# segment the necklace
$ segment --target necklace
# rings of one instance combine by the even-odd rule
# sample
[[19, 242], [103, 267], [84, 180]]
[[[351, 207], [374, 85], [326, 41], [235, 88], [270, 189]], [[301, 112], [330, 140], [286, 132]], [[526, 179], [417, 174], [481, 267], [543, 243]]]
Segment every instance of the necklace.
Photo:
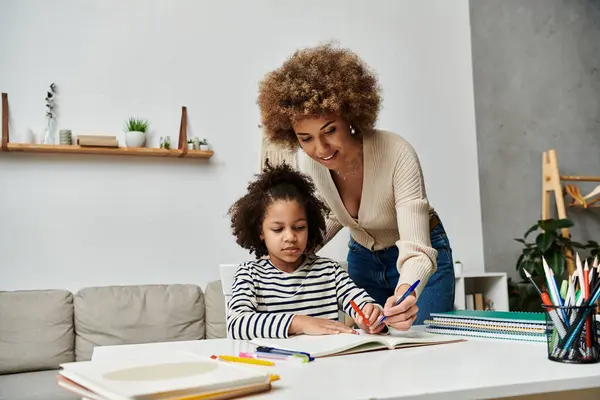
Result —
[[341, 176], [343, 180], [346, 180], [346, 177], [355, 173], [360, 165], [362, 164], [362, 154], [363, 150], [362, 145], [360, 149], [360, 150], [355, 158], [350, 162], [350, 166], [349, 167], [350, 171], [345, 173], [341, 171], [341, 169], [336, 170], [337, 174]]

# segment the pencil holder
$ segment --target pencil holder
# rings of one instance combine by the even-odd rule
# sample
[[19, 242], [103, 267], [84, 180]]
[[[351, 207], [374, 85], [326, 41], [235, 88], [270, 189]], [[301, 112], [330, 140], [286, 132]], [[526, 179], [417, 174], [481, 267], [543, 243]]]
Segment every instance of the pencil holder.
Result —
[[598, 328], [595, 316], [595, 305], [585, 306], [557, 306], [543, 305], [546, 311], [546, 327], [547, 349], [549, 359], [558, 362], [579, 364], [592, 363], [596, 363], [600, 361], [599, 353], [600, 347], [598, 340]]

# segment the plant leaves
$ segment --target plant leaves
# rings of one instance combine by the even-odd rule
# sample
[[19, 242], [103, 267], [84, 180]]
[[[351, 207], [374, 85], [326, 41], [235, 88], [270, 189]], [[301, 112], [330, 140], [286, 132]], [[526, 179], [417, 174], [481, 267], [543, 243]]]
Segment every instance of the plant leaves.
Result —
[[[533, 271], [535, 271], [535, 275], [542, 276], [544, 276], [544, 272], [543, 267], [541, 260], [536, 262], [532, 262], [533, 264]], [[532, 275], [534, 275], [533, 273]]]
[[532, 226], [528, 229], [524, 235], [524, 238], [527, 238], [528, 235], [534, 231], [539, 228], [539, 223], [536, 223], [536, 224]]
[[527, 245], [526, 241], [524, 239], [516, 238], [514, 240], [525, 245]]
[[522, 253], [518, 258], [516, 265], [516, 269], [518, 270], [520, 269], [520, 265], [526, 255]]
[[541, 252], [544, 253], [551, 247], [557, 237], [557, 236], [554, 232], [546, 231], [546, 232], [539, 234], [536, 239], [536, 244]]
[[548, 264], [554, 273], [555, 276], [558, 281], [557, 283], [560, 284], [564, 275], [565, 267], [565, 255], [561, 252], [552, 252], [546, 260]]
[[582, 244], [578, 242], [571, 241], [570, 244], [572, 248], [586, 249], [587, 247], [587, 246]]
[[550, 219], [542, 221], [540, 225], [542, 229], [546, 231], [546, 232], [550, 231], [554, 231], [565, 228], [569, 228], [573, 226], [574, 225], [572, 221], [566, 218], [562, 219], [558, 220], [554, 219]]

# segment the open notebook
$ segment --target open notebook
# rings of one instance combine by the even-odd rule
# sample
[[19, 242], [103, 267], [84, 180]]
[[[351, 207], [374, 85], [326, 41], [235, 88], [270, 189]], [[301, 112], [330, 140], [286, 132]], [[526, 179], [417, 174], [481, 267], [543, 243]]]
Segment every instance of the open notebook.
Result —
[[271, 387], [271, 381], [278, 378], [265, 372], [180, 351], [176, 351], [168, 355], [162, 355], [154, 359], [150, 357], [139, 359], [73, 362], [61, 364], [58, 379], [58, 386], [90, 400], [168, 400], [226, 399], [235, 398], [254, 393], [268, 391]]
[[398, 331], [390, 328], [390, 333], [386, 335], [373, 335], [359, 331], [359, 334], [316, 335], [298, 335], [283, 339], [255, 339], [251, 341], [252, 344], [286, 350], [305, 352], [316, 358], [321, 357], [347, 354], [370, 351], [387, 349], [391, 350], [400, 348], [431, 345], [464, 341], [463, 339], [449, 338], [424, 332], [411, 330], [407, 331]]

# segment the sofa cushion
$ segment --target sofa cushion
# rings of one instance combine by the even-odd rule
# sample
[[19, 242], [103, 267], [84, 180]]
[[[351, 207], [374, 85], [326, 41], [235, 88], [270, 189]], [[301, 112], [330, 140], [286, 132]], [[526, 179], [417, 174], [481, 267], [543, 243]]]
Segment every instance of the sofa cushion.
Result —
[[171, 285], [150, 285], [91, 287], [82, 289], [74, 295], [76, 361], [91, 360], [94, 346], [204, 339], [205, 333], [205, 315], [204, 298], [201, 288], [195, 285], [173, 284]]
[[51, 370], [3, 375], [0, 375], [0, 399], [13, 400], [77, 400], [82, 398], [78, 396], [58, 386], [57, 381], [58, 370]]
[[69, 291], [61, 290], [23, 290], [21, 291], [6, 291], [0, 292], [0, 374], [49, 369], [57, 369], [61, 363], [74, 361], [73, 297]]
[[227, 338], [226, 329], [225, 301], [221, 281], [214, 281], [209, 282], [205, 290], [206, 316], [206, 339]]

